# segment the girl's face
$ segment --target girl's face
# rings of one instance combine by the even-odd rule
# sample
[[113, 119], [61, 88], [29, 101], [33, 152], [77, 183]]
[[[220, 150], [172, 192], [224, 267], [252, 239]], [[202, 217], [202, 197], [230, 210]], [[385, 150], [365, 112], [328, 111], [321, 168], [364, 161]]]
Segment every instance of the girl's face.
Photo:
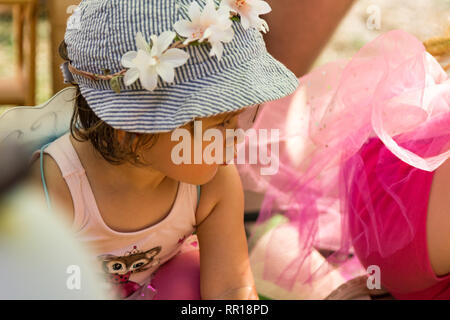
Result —
[[[246, 129], [253, 123], [259, 110], [259, 104], [236, 112], [227, 113], [207, 118], [196, 119], [197, 129], [201, 123], [202, 132], [196, 133], [197, 137], [194, 144], [194, 124], [190, 123], [176, 130], [184, 129], [186, 133], [189, 132], [189, 136], [178, 139], [172, 139], [172, 132], [159, 134], [157, 141], [151, 148], [143, 152], [143, 160], [153, 168], [161, 172], [165, 175], [175, 180], [197, 185], [201, 185], [206, 183], [213, 179], [220, 165], [226, 165], [226, 147], [234, 146], [235, 151], [236, 140], [227, 143], [226, 138], [226, 130], [231, 129], [235, 130], [239, 128]], [[195, 152], [200, 153], [198, 145], [201, 145], [201, 154], [204, 155], [205, 148], [214, 143], [215, 137], [210, 141], [203, 141], [206, 139], [198, 139], [209, 129], [216, 129], [221, 132], [222, 137], [223, 159], [222, 164], [207, 164], [202, 156], [200, 164], [194, 164], [194, 158]], [[177, 165], [173, 158], [173, 151], [178, 145], [178, 151], [183, 139], [183, 146], [190, 146], [190, 150], [191, 160]], [[246, 122], [242, 126], [242, 121]], [[196, 143], [198, 149], [195, 150]], [[176, 154], [180, 154], [177, 150]]]

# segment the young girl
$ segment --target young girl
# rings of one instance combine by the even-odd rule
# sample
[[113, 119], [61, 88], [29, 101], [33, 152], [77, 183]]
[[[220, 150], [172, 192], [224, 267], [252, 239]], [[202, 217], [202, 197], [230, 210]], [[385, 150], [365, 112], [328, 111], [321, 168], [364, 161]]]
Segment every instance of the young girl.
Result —
[[[123, 299], [257, 299], [249, 264], [246, 239], [243, 223], [243, 194], [240, 179], [234, 165], [196, 161], [196, 153], [205, 151], [210, 142], [204, 142], [198, 125], [205, 130], [214, 128], [225, 134], [225, 129], [236, 129], [243, 119], [254, 119], [260, 103], [285, 97], [296, 89], [298, 81], [292, 73], [267, 53], [260, 31], [267, 31], [267, 24], [257, 16], [271, 10], [263, 0], [248, 4], [237, 1], [171, 0], [84, 0], [70, 19], [62, 52], [68, 60], [63, 69], [67, 80], [77, 85], [79, 91], [71, 125], [71, 131], [40, 151], [40, 161], [34, 162], [35, 182], [42, 184], [47, 203], [64, 207], [79, 240], [87, 245], [98, 259], [99, 269]], [[180, 133], [187, 131], [196, 135], [181, 143], [189, 147], [179, 151]], [[180, 164], [175, 160], [177, 156], [190, 160]], [[223, 145], [224, 151], [231, 147]]]
[[[381, 284], [397, 299], [450, 299], [450, 177], [450, 80], [444, 69], [448, 70], [449, 38], [434, 39], [424, 44], [405, 32], [398, 30], [386, 33], [363, 47], [349, 62], [339, 61], [321, 67], [302, 78], [300, 87], [294, 95], [281, 101], [266, 104], [256, 124], [256, 128], [282, 127], [281, 139], [285, 140], [280, 156], [280, 172], [269, 180], [270, 184], [262, 209], [261, 220], [265, 220], [275, 207], [284, 209], [292, 224], [299, 228], [300, 253], [282, 270], [270, 269], [271, 253], [265, 256], [266, 274], [279, 284], [288, 287], [300, 272], [321, 277], [327, 266], [313, 268], [304, 262], [314, 249], [331, 249], [329, 244], [324, 245], [317, 236], [322, 227], [330, 228], [323, 218], [336, 209], [340, 212], [340, 220], [334, 228], [338, 237], [328, 261], [336, 264], [353, 252], [372, 276], [374, 288]], [[426, 49], [437, 56], [442, 66]], [[274, 249], [280, 243], [273, 239]], [[274, 118], [274, 105], [278, 107]], [[277, 252], [269, 247], [268, 252]]]

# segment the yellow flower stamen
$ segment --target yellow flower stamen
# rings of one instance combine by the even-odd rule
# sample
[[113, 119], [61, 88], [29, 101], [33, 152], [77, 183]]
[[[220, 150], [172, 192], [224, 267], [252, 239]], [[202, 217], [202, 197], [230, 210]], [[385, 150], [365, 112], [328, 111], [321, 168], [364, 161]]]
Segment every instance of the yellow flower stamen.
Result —
[[203, 37], [204, 32], [202, 31], [199, 31], [192, 33], [192, 38], [199, 38], [199, 39]]
[[246, 0], [236, 0], [235, 3], [239, 8], [245, 6], [246, 4]]

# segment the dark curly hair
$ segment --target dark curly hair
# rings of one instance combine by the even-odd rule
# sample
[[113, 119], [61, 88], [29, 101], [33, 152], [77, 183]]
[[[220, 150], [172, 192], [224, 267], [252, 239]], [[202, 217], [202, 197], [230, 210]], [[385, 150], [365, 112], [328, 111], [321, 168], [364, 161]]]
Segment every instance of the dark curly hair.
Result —
[[[107, 162], [114, 164], [130, 163], [136, 165], [146, 165], [142, 155], [142, 151], [151, 148], [156, 142], [158, 138], [159, 134], [141, 134], [122, 131], [123, 135], [119, 140], [119, 130], [115, 129], [99, 118], [90, 107], [81, 93], [79, 86], [77, 84], [73, 84], [76, 88], [76, 100], [73, 113], [70, 124], [70, 132], [74, 139], [81, 142], [90, 141], [94, 147]], [[70, 61], [67, 52], [66, 44], [63, 40], [59, 47], [59, 54], [63, 60]]]
[[118, 135], [119, 130], [115, 129], [102, 120], [94, 113], [81, 93], [78, 85], [75, 85], [77, 89], [76, 101], [70, 125], [70, 130], [73, 137], [78, 141], [90, 141], [96, 150], [101, 154], [104, 159], [113, 164], [122, 164], [127, 162], [136, 165], [146, 165], [142, 155], [142, 151], [151, 148], [156, 142], [158, 138], [158, 134], [142, 134], [123, 131], [123, 139], [119, 139]]

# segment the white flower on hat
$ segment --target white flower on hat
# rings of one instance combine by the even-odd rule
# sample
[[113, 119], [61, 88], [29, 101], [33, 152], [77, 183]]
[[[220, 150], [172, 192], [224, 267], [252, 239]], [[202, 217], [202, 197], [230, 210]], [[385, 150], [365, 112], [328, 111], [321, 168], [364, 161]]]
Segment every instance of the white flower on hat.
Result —
[[254, 27], [258, 30], [266, 33], [269, 29], [267, 22], [259, 17], [259, 15], [266, 14], [272, 11], [271, 7], [266, 1], [258, 0], [224, 0], [221, 2], [221, 6], [226, 7], [228, 10], [236, 13], [240, 16], [242, 25], [245, 30], [251, 27]]
[[188, 44], [195, 41], [202, 42], [206, 40], [211, 44], [212, 48], [210, 52], [210, 56], [216, 55], [219, 61], [221, 58], [224, 50], [223, 43], [231, 42], [234, 36], [234, 32], [232, 28], [232, 23], [229, 10], [225, 7], [216, 8], [213, 0], [207, 0], [206, 4], [202, 12], [198, 3], [194, 1], [190, 5], [188, 10], [189, 20], [181, 20], [175, 23], [174, 26], [175, 31], [181, 36], [185, 38], [184, 44]]
[[176, 36], [175, 32], [169, 31], [165, 31], [158, 36], [154, 35], [151, 36], [151, 46], [146, 41], [141, 32], [136, 33], [136, 42], [138, 51], [131, 51], [126, 53], [122, 58], [121, 62], [124, 68], [128, 68], [123, 79], [125, 85], [129, 86], [139, 79], [142, 85], [146, 90], [153, 91], [157, 86], [158, 75], [165, 81], [169, 83], [174, 82], [175, 73], [174, 69], [186, 63], [189, 57], [189, 53], [177, 48], [172, 48], [168, 49]]
[[124, 69], [112, 74], [109, 69], [102, 69], [103, 74], [99, 74], [76, 69], [70, 62], [66, 63], [63, 71], [87, 78], [93, 81], [109, 81], [111, 88], [119, 95], [121, 87], [120, 81], [123, 77], [124, 86], [130, 86], [139, 79], [143, 87], [152, 92], [157, 86], [159, 76], [165, 81], [170, 83], [174, 81], [175, 73], [174, 69], [186, 63], [190, 55], [182, 49], [192, 45], [197, 45], [208, 42], [212, 47], [209, 56], [216, 56], [220, 62], [224, 49], [223, 43], [231, 42], [234, 38], [233, 21], [240, 21], [246, 31], [249, 27], [255, 27], [260, 31], [267, 32], [269, 28], [266, 22], [258, 16], [267, 13], [272, 10], [269, 4], [262, 0], [221, 0], [219, 8], [215, 6], [214, 0], [206, 0], [205, 6], [202, 10], [197, 2], [193, 0], [188, 9], [189, 20], [179, 20], [173, 25], [176, 32], [166, 31], [157, 36], [151, 35], [151, 46], [139, 31], [136, 36], [137, 51], [129, 51], [122, 56], [121, 63]]

